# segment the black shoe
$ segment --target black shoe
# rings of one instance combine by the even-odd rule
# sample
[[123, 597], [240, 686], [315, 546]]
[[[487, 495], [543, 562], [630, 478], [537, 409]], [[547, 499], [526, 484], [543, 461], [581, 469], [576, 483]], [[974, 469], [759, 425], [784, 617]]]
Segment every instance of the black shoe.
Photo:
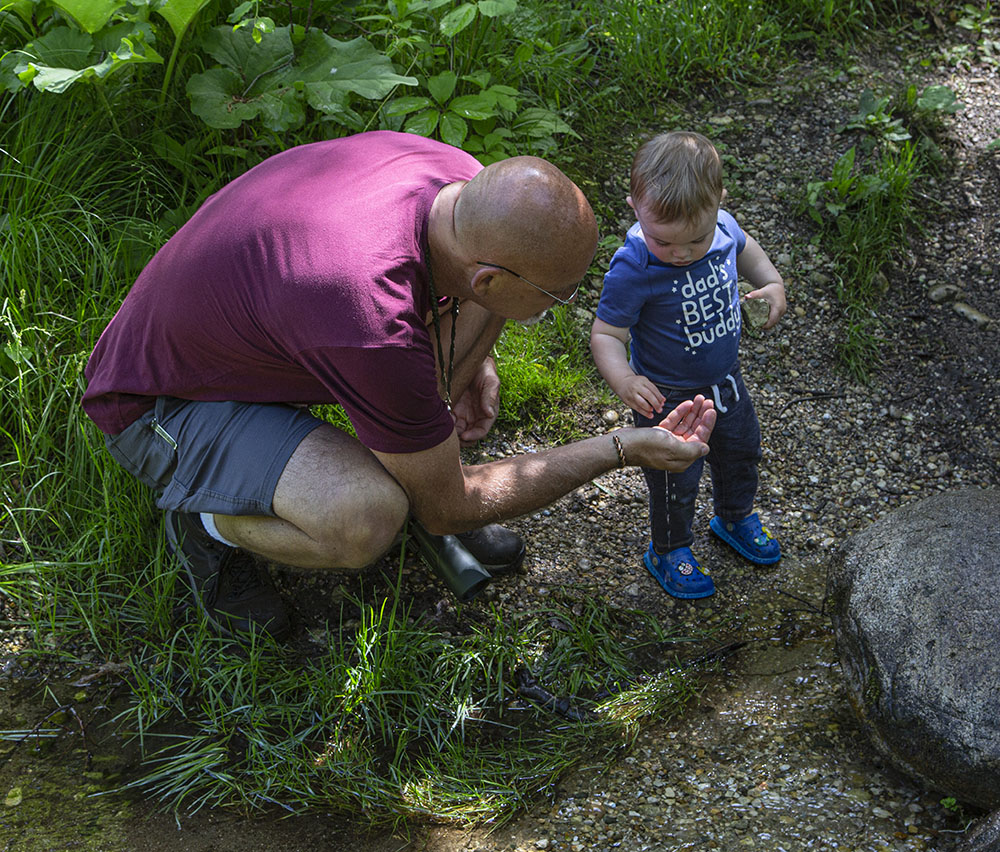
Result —
[[493, 577], [517, 571], [523, 563], [526, 548], [523, 538], [515, 532], [497, 524], [491, 524], [473, 531], [457, 534], [456, 537], [462, 544]]
[[197, 514], [169, 511], [164, 514], [168, 548], [180, 561], [197, 605], [211, 625], [221, 634], [233, 637], [240, 633], [266, 633], [276, 639], [284, 637], [290, 631], [290, 623], [279, 594], [266, 570], [247, 552], [224, 545], [207, 534]]

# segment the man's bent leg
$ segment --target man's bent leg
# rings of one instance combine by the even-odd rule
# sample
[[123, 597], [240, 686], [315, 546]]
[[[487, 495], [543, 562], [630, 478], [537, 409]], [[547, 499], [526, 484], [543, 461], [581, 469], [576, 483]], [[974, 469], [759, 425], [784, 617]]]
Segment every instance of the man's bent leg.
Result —
[[274, 493], [273, 508], [276, 517], [215, 515], [219, 534], [235, 544], [281, 563], [306, 568], [338, 568], [359, 569], [375, 561], [389, 549], [406, 519], [409, 507], [406, 495], [371, 452], [351, 436], [327, 424], [323, 424], [309, 433], [296, 448], [281, 474]]

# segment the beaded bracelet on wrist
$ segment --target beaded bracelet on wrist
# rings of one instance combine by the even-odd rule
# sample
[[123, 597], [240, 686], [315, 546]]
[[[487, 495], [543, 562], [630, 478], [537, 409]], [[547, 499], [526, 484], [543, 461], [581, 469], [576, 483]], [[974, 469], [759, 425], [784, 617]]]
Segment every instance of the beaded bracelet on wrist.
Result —
[[620, 469], [626, 467], [627, 463], [624, 449], [618, 435], [611, 435], [618, 455], [619, 462], [618, 466]]

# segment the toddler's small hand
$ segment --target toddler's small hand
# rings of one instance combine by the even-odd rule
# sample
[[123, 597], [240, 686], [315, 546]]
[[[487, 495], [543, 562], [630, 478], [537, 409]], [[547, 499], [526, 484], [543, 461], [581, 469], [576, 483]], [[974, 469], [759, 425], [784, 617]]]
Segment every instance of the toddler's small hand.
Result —
[[784, 285], [780, 282], [773, 282], [761, 288], [746, 293], [742, 300], [759, 299], [763, 300], [767, 303], [769, 310], [768, 318], [761, 328], [769, 329], [775, 326], [784, 314], [787, 306]]
[[623, 382], [618, 390], [619, 397], [625, 404], [634, 409], [647, 418], [651, 418], [654, 413], [662, 410], [665, 398], [654, 384], [646, 376], [632, 375]]

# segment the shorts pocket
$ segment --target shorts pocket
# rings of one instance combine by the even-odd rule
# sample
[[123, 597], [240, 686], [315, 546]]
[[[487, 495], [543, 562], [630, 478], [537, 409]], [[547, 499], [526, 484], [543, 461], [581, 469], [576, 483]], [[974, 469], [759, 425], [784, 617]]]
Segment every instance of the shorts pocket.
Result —
[[162, 491], [170, 481], [177, 466], [176, 444], [168, 433], [159, 425], [154, 412], [148, 412], [120, 433], [105, 439], [108, 450], [118, 463], [141, 482], [157, 492]]

